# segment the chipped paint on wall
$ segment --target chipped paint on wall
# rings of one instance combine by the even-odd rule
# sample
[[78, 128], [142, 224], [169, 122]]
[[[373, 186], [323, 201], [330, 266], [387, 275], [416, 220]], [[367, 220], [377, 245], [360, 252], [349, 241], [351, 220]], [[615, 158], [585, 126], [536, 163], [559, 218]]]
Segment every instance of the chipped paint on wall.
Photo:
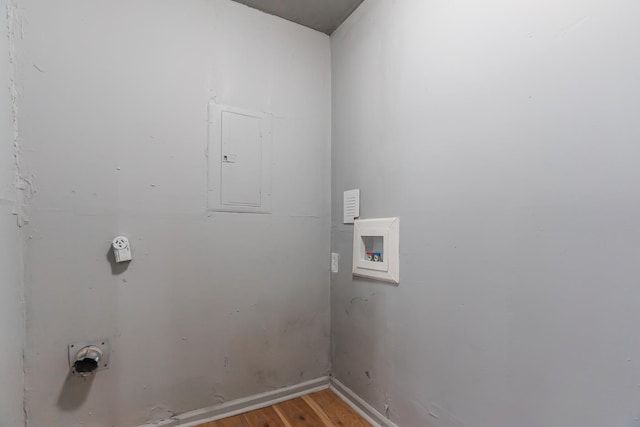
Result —
[[8, 34], [11, 23], [10, 14], [14, 4], [1, 0], [0, 9], [5, 8], [5, 13], [0, 16], [0, 43], [0, 222], [0, 356], [1, 360], [0, 369], [0, 424], [10, 426], [25, 426], [24, 395], [24, 335], [25, 331], [24, 318], [23, 266], [22, 258], [23, 236], [17, 225], [14, 215], [16, 203], [15, 174], [15, 149], [14, 142], [15, 126], [12, 99], [14, 94], [13, 79], [12, 44]]
[[176, 415], [175, 411], [161, 405], [159, 405], [154, 407], [150, 410], [149, 415], [145, 423], [154, 423], [170, 419]]
[[28, 173], [25, 166], [22, 155], [22, 142], [20, 137], [19, 118], [19, 99], [20, 93], [15, 73], [17, 57], [15, 48], [16, 42], [16, 37], [24, 38], [23, 20], [19, 10], [17, 0], [9, 0], [6, 5], [6, 21], [9, 44], [9, 62], [10, 78], [9, 85], [11, 96], [12, 125], [15, 174], [16, 204], [15, 202], [14, 214], [17, 216], [18, 227], [22, 227], [28, 222], [27, 207], [28, 200], [35, 194], [34, 176]]

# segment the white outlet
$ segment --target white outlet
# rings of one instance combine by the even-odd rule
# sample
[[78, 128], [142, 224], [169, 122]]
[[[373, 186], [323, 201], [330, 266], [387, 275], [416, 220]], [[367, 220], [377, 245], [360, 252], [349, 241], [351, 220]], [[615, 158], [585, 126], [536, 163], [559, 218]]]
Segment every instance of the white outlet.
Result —
[[338, 273], [339, 269], [339, 254], [337, 253], [331, 253], [331, 272], [334, 273]]
[[130, 246], [129, 241], [125, 236], [119, 236], [114, 239], [112, 243], [114, 254], [115, 259], [118, 263], [132, 260], [132, 255]]

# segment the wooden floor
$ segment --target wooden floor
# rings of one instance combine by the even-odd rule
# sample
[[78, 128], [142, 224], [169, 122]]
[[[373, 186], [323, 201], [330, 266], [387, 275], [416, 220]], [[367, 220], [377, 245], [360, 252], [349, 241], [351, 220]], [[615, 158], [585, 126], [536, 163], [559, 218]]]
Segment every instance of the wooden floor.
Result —
[[350, 407], [331, 391], [327, 389], [284, 402], [265, 408], [228, 418], [203, 424], [198, 427], [323, 427], [327, 426], [360, 427], [371, 427], [368, 423]]

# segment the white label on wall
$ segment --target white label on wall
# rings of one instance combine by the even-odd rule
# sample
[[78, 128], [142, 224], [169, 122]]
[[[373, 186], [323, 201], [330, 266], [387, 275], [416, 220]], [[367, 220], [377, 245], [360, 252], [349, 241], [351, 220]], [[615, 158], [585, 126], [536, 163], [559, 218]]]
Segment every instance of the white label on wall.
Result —
[[360, 211], [359, 207], [360, 203], [360, 189], [355, 189], [353, 190], [345, 191], [343, 200], [344, 206], [344, 218], [343, 222], [346, 224], [350, 224], [354, 223], [354, 220], [360, 216]]

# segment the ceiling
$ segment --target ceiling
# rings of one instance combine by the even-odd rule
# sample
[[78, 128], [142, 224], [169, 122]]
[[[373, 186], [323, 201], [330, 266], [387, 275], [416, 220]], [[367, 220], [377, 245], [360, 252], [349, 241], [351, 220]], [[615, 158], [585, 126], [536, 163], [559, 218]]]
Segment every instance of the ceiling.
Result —
[[297, 23], [327, 34], [331, 34], [359, 5], [364, 0], [233, 0], [262, 11]]

